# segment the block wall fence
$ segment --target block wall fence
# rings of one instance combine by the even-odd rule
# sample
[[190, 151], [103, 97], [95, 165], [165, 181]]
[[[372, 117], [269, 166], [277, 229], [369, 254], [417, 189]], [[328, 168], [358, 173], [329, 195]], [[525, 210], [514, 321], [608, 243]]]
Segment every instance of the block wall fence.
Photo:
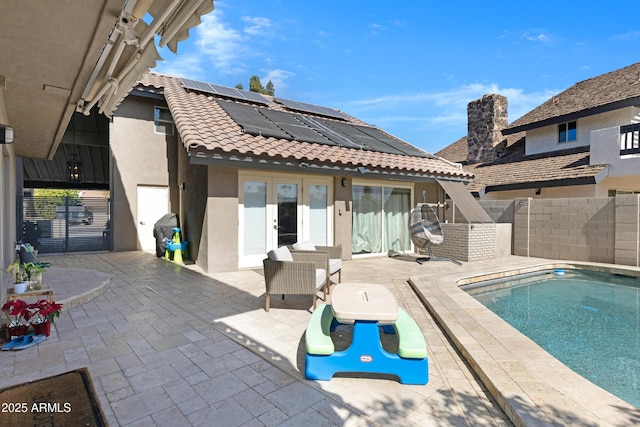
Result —
[[580, 198], [546, 199], [520, 198], [509, 201], [478, 201], [496, 223], [512, 223], [512, 254], [521, 256], [609, 263], [636, 266], [640, 266], [640, 194], [634, 194], [603, 198]]

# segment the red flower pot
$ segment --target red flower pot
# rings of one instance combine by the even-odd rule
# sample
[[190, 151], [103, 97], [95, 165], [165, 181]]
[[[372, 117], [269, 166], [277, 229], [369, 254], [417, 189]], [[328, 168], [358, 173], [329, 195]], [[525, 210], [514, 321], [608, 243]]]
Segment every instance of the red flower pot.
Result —
[[51, 323], [47, 320], [44, 321], [44, 322], [36, 324], [32, 324], [35, 334], [39, 335], [42, 334], [48, 337], [50, 334]]
[[10, 337], [14, 337], [26, 335], [28, 329], [28, 325], [19, 325], [21, 326], [11, 327], [7, 328], [9, 333]]

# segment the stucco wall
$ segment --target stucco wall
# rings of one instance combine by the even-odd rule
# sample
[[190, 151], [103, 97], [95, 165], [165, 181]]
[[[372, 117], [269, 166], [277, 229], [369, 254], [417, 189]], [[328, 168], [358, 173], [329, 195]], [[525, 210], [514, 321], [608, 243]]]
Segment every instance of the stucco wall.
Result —
[[177, 163], [176, 137], [154, 133], [154, 106], [165, 106], [164, 101], [147, 99], [136, 97], [129, 97], [115, 112], [110, 128], [110, 146], [113, 159], [112, 195], [113, 211], [114, 251], [140, 250], [137, 234], [137, 187], [141, 185], [169, 187], [170, 212], [178, 208], [178, 196], [176, 183]]
[[556, 124], [535, 129], [526, 131], [526, 146], [525, 150], [527, 155], [559, 150], [583, 146], [589, 146], [591, 139], [591, 131], [630, 123], [638, 116], [638, 107], [628, 107], [622, 109], [585, 117], [581, 118], [577, 120], [577, 140], [572, 142], [558, 143], [558, 125]]
[[[16, 164], [13, 146], [7, 145], [0, 145], [0, 195], [2, 202], [0, 205], [0, 258], [3, 268], [15, 260], [16, 224]], [[0, 280], [0, 295], [5, 295], [5, 290], [6, 280]]]
[[334, 232], [333, 241], [335, 246], [342, 246], [342, 255], [343, 259], [351, 259], [352, 255], [352, 242], [351, 238], [352, 228], [352, 182], [351, 178], [345, 178], [345, 187], [342, 186], [342, 177], [336, 177], [334, 180]]
[[197, 262], [207, 271], [215, 272], [234, 271], [238, 270], [238, 169], [208, 166], [208, 173], [207, 177], [208, 193], [204, 217], [204, 224], [200, 248], [206, 247], [206, 254], [201, 253]]

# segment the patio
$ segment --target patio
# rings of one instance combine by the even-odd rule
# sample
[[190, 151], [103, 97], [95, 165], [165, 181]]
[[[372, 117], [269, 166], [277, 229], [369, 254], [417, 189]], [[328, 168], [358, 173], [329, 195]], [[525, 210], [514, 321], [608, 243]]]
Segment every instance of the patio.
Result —
[[[429, 354], [429, 383], [424, 386], [407, 386], [388, 378], [338, 376], [327, 382], [308, 381], [304, 377], [304, 330], [309, 317], [310, 297], [273, 298], [271, 312], [264, 312], [264, 282], [259, 269], [205, 276], [192, 267], [184, 268], [143, 252], [120, 252], [47, 257], [55, 266], [74, 269], [74, 284], [55, 288], [57, 301], [67, 301], [70, 310], [63, 312], [52, 335], [36, 348], [0, 354], [0, 386], [11, 385], [87, 366], [110, 425], [302, 425], [431, 425], [452, 426], [511, 425], [510, 421], [459, 356], [416, 295], [407, 279], [425, 295], [432, 289], [431, 301], [445, 301], [439, 290], [456, 287], [452, 277], [466, 277], [503, 269], [515, 269], [542, 263], [539, 259], [514, 257], [456, 265], [442, 261], [419, 265], [410, 258], [374, 258], [345, 262], [342, 281], [382, 283], [391, 289], [401, 305], [416, 319], [426, 338]], [[87, 300], [93, 286], [100, 287], [102, 275], [83, 269], [87, 267], [109, 275], [109, 286], [102, 294], [73, 308], [76, 294]], [[526, 425], [548, 425], [548, 417], [535, 418], [536, 405], [556, 405], [546, 401], [520, 402], [532, 415]], [[612, 426], [625, 419], [638, 421], [637, 411], [621, 408], [620, 413], [629, 418], [609, 417]], [[558, 409], [554, 422], [567, 423], [567, 414]], [[598, 422], [594, 418], [572, 419], [576, 422]], [[95, 277], [90, 281], [82, 281], [82, 272]], [[594, 401], [601, 396], [586, 396]]]

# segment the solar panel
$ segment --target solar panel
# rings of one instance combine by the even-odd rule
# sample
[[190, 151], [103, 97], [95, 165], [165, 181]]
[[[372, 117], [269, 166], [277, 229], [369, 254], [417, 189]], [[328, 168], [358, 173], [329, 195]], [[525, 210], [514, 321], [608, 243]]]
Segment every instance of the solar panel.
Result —
[[314, 118], [307, 116], [299, 116], [299, 119], [312, 128], [319, 132], [327, 138], [332, 141], [336, 144], [340, 146], [357, 149], [362, 149], [363, 147], [355, 141], [354, 141], [343, 134], [325, 125], [322, 120]]
[[266, 137], [282, 138], [291, 140], [292, 137], [279, 128], [272, 122], [263, 115], [259, 113], [255, 107], [249, 105], [220, 100], [217, 100], [218, 105], [239, 125], [242, 127], [245, 133], [256, 136], [260, 135]]
[[314, 143], [318, 143], [328, 145], [336, 145], [336, 143], [327, 138], [312, 128], [304, 124], [296, 116], [289, 113], [271, 110], [264, 108], [259, 108], [258, 111], [278, 126], [289, 134], [292, 135], [295, 140]]
[[309, 104], [282, 98], [276, 98], [275, 101], [282, 104], [289, 109], [297, 111], [307, 112], [329, 117], [341, 119], [345, 119], [349, 118], [349, 116], [339, 111], [334, 109], [311, 104]]
[[353, 125], [354, 127], [381, 142], [398, 150], [407, 155], [421, 157], [427, 157], [426, 153], [413, 146], [406, 142], [385, 133], [376, 128], [357, 125]]
[[248, 91], [241, 90], [224, 86], [216, 85], [198, 81], [183, 78], [181, 81], [184, 88], [198, 91], [210, 94], [233, 99], [252, 102], [267, 105], [269, 102], [264, 97], [257, 93]]
[[361, 145], [363, 149], [393, 154], [399, 154], [404, 155], [404, 152], [396, 148], [386, 144], [363, 132], [357, 127], [347, 123], [323, 120], [324, 124], [338, 131], [351, 140]]

